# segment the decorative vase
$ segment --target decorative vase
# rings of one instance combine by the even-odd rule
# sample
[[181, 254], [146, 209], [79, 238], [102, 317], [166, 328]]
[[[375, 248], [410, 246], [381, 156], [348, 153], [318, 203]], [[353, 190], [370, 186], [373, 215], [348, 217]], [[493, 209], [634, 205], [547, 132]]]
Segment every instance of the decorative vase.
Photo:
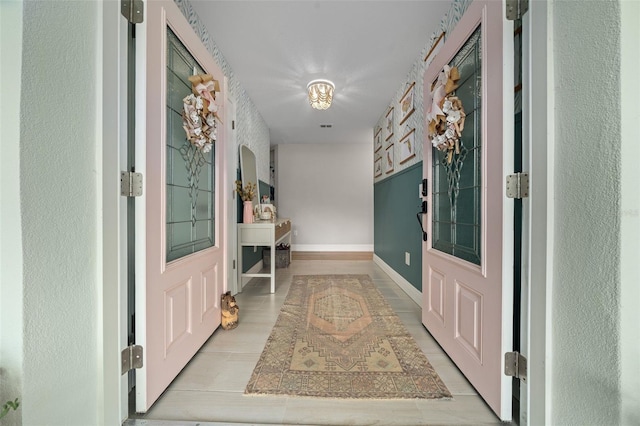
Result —
[[248, 200], [243, 202], [243, 223], [248, 224], [252, 223], [254, 222], [253, 209], [253, 205], [251, 200]]

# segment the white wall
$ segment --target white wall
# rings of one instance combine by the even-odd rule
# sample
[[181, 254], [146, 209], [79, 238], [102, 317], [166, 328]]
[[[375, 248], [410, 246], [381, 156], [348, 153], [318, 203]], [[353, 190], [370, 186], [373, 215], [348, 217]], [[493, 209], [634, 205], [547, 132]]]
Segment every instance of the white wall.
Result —
[[278, 216], [291, 218], [294, 232], [292, 239], [292, 249], [300, 251], [373, 251], [373, 160], [371, 148], [368, 144], [345, 144], [328, 145], [316, 144], [284, 144], [276, 146], [277, 166], [276, 177], [277, 181], [276, 204]]
[[[22, 1], [9, 1], [0, 3], [0, 49], [2, 56], [0, 63], [0, 113], [0, 306], [0, 406], [9, 400], [22, 399], [22, 331], [23, 325], [22, 252], [20, 208], [20, 158], [19, 147], [20, 129], [19, 104], [21, 85], [22, 17]], [[21, 425], [22, 409], [17, 411], [9, 413], [2, 421], [3, 425]]]
[[621, 424], [640, 424], [640, 358], [640, 287], [638, 283], [640, 276], [640, 191], [638, 190], [637, 161], [640, 156], [640, 129], [637, 122], [640, 117], [640, 104], [638, 97], [640, 86], [637, 71], [640, 67], [640, 2], [621, 1], [621, 65], [622, 71], [621, 78], [622, 138], [621, 156], [622, 160], [621, 199], [621, 290], [621, 320], [620, 341], [622, 396]]
[[100, 302], [99, 258], [100, 254], [99, 239], [100, 160], [99, 115], [102, 101], [99, 63], [101, 56], [101, 2], [24, 2], [24, 19], [20, 138], [20, 183], [24, 281], [23, 404], [21, 408], [24, 425], [89, 425], [98, 423], [100, 372], [98, 347]]
[[620, 261], [621, 219], [620, 199], [621, 145], [620, 108], [621, 100], [619, 43], [620, 37], [620, 3], [616, 1], [554, 1], [553, 8], [555, 99], [555, 207], [554, 264], [551, 315], [552, 350], [551, 354], [552, 372], [551, 418], [554, 425], [589, 425], [620, 424], [621, 385], [620, 380], [620, 312], [621, 280]]

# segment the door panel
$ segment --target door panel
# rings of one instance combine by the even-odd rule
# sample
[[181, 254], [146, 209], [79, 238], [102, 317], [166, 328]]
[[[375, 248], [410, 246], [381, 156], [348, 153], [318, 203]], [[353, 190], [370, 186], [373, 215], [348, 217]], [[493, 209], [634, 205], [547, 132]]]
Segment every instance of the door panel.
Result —
[[463, 102], [466, 118], [459, 151], [449, 160], [446, 155], [432, 147], [430, 139], [425, 135], [423, 174], [429, 181], [427, 199], [431, 207], [426, 216], [428, 239], [423, 245], [423, 323], [498, 416], [505, 421], [511, 419], [511, 379], [503, 375], [503, 355], [512, 348], [512, 329], [513, 205], [504, 199], [504, 176], [513, 170], [513, 77], [512, 24], [503, 19], [504, 2], [475, 0], [469, 7], [425, 73], [424, 80], [424, 105], [432, 104], [431, 86], [445, 65], [457, 66], [461, 76], [455, 93]]
[[136, 170], [144, 172], [145, 184], [143, 196], [136, 199], [136, 343], [144, 347], [144, 367], [136, 371], [136, 412], [146, 412], [207, 339], [220, 324], [220, 295], [224, 292], [226, 203], [220, 189], [226, 181], [224, 159], [225, 154], [224, 93], [215, 93], [218, 107], [217, 138], [213, 150], [203, 154], [187, 142], [180, 118], [182, 98], [192, 93], [188, 75], [207, 73], [222, 84], [224, 76], [173, 1], [148, 1], [146, 5], [145, 22], [138, 30], [137, 38], [139, 57], [137, 63], [138, 90], [136, 108], [139, 125], [137, 129]]

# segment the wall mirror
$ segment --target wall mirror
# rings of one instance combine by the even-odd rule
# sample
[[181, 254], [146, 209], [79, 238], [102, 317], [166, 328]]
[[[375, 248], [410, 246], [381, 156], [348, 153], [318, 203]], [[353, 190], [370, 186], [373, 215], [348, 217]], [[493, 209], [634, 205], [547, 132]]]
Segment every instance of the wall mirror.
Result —
[[254, 211], [260, 199], [258, 175], [257, 174], [257, 164], [254, 152], [246, 145], [240, 145], [240, 157], [241, 179], [243, 187], [249, 182], [256, 184], [256, 195], [252, 201]]

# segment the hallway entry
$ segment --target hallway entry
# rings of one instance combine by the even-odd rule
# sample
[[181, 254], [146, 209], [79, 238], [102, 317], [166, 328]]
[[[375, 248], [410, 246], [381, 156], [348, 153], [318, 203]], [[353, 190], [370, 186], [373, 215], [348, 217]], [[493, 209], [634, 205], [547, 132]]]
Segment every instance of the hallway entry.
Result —
[[[421, 309], [393, 280], [372, 261], [306, 260], [293, 260], [288, 268], [278, 269], [276, 293], [270, 294], [268, 278], [253, 278], [236, 297], [240, 310], [239, 325], [235, 330], [226, 331], [219, 328], [207, 342], [146, 415], [132, 415], [125, 425], [154, 425], [154, 421], [168, 420], [179, 421], [181, 425], [196, 426], [188, 422], [220, 422], [217, 424], [267, 424], [368, 425], [372, 424], [401, 425], [449, 424], [453, 425], [502, 424], [499, 420], [421, 323]], [[452, 394], [451, 400], [419, 399], [338, 399], [263, 395], [257, 396], [244, 395], [244, 391], [275, 323], [290, 287], [293, 275], [314, 275], [339, 274], [367, 274], [409, 332]]]

